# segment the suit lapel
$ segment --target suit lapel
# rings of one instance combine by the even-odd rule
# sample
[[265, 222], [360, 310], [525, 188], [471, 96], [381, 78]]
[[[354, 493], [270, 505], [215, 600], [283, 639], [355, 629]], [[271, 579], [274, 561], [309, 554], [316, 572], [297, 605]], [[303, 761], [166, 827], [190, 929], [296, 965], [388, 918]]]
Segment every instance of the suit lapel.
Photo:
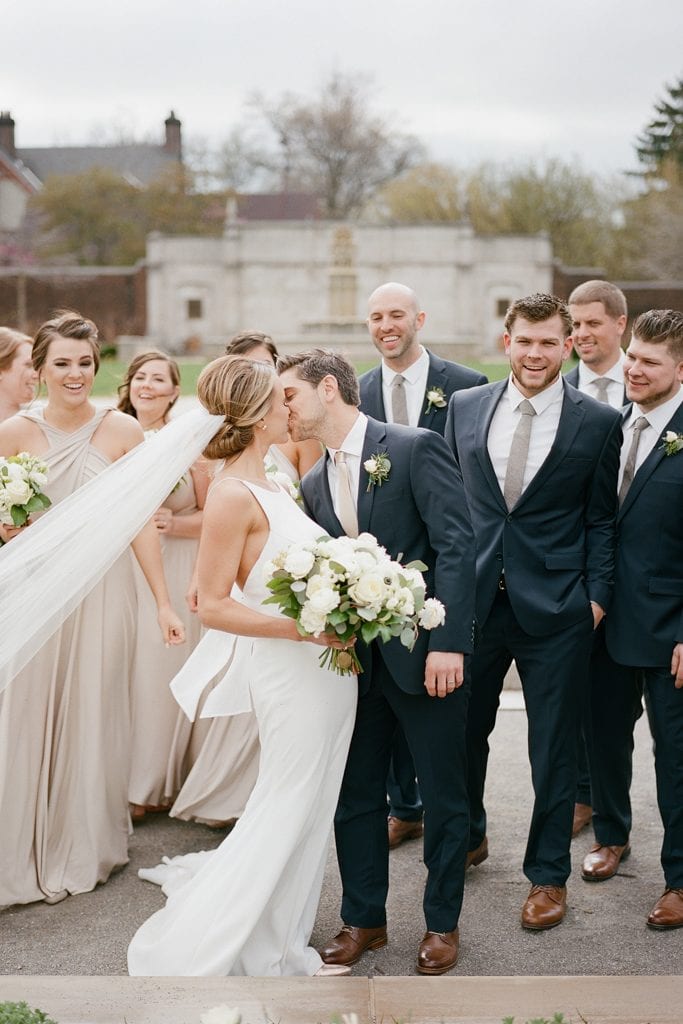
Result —
[[507, 510], [504, 498], [488, 452], [488, 434], [494, 412], [507, 386], [508, 381], [506, 379], [493, 385], [487, 398], [481, 401], [478, 406], [475, 428], [475, 450], [483, 473], [493, 493], [501, 506]]
[[[637, 471], [618, 514], [618, 521], [626, 514], [638, 496], [640, 492], [659, 464], [666, 458], [683, 458], [683, 451], [673, 456], [667, 456], [662, 447], [660, 438]], [[671, 430], [677, 433], [683, 433], [683, 404], [677, 410], [663, 431], [662, 436], [666, 431]]]
[[448, 382], [448, 378], [444, 361], [435, 356], [430, 352], [428, 352], [429, 360], [429, 366], [426, 386], [417, 426], [431, 429], [434, 417], [437, 410], [433, 405], [427, 412], [427, 392], [434, 388], [440, 388], [447, 396]]
[[369, 528], [375, 492], [377, 485], [372, 485], [368, 488], [368, 475], [363, 466], [366, 460], [378, 452], [386, 452], [391, 460], [391, 454], [387, 449], [385, 424], [369, 417], [365, 437], [361, 459], [357, 504], [357, 512], [359, 533], [370, 532]]
[[320, 525], [327, 528], [328, 523], [330, 527], [329, 532], [340, 534], [345, 532], [335, 512], [333, 499], [329, 485], [328, 469], [329, 453], [326, 449], [324, 457], [317, 462], [308, 475], [314, 487], [320, 508], [316, 510], [315, 518], [320, 521]]
[[558, 427], [554, 441], [546, 458], [520, 497], [518, 504], [520, 506], [540, 489], [549, 475], [566, 456], [573, 443], [585, 415], [582, 408], [583, 400], [580, 392], [569, 392], [565, 387], [562, 406]]
[[370, 417], [380, 420], [386, 420], [386, 412], [384, 406], [382, 387], [382, 370], [381, 364], [369, 372], [366, 394], [366, 401], [361, 406], [363, 412]]

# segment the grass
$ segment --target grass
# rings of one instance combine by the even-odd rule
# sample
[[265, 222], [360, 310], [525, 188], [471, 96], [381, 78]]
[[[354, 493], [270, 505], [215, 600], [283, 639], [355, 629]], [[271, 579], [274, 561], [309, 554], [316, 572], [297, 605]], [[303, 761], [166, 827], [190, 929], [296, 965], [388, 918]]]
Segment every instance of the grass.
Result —
[[[116, 396], [117, 388], [123, 379], [127, 364], [115, 359], [104, 359], [96, 376], [92, 394], [96, 396]], [[181, 372], [181, 394], [186, 395], [195, 395], [197, 379], [205, 364], [203, 360], [178, 360]], [[506, 376], [509, 368], [507, 362], [482, 362], [472, 361], [469, 365], [474, 369], [485, 374], [491, 380], [499, 380]], [[377, 364], [372, 361], [358, 362], [356, 368], [360, 375]]]

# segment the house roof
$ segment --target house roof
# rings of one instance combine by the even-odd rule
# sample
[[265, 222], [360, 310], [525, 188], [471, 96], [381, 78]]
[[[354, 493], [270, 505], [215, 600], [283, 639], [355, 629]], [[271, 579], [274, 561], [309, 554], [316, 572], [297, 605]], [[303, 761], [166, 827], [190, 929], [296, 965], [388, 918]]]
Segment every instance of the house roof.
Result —
[[36, 192], [40, 189], [41, 182], [21, 160], [13, 159], [0, 147], [0, 178], [10, 179], [16, 183], [25, 192], [30, 195]]
[[22, 148], [17, 150], [17, 155], [42, 183], [52, 175], [78, 174], [99, 167], [105, 167], [118, 172], [133, 184], [148, 185], [176, 160], [175, 156], [165, 152], [162, 146], [150, 144], [129, 144], [131, 145]]

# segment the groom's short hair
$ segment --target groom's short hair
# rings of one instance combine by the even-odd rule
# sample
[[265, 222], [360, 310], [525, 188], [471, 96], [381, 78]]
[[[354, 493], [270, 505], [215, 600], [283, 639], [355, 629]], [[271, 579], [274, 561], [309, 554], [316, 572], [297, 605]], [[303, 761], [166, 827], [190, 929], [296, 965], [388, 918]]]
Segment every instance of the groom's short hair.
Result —
[[320, 349], [315, 349], [288, 356], [281, 356], [277, 362], [278, 374], [294, 368], [298, 377], [316, 387], [324, 377], [330, 375], [336, 379], [341, 397], [345, 404], [358, 407], [360, 403], [359, 386], [355, 370], [351, 363], [336, 352]]

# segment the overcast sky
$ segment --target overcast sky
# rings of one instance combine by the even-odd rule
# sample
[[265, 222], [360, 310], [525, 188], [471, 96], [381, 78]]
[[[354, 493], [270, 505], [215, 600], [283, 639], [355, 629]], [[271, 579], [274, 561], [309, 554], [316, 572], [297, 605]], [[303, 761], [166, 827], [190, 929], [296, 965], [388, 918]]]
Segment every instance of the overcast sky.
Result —
[[468, 165], [481, 159], [514, 160], [554, 156], [578, 159], [584, 168], [606, 173], [635, 167], [633, 141], [651, 116], [654, 102], [683, 71], [683, 4], [678, 0], [573, 0], [563, 4], [537, 0], [340, 0], [118, 0], [107, 6], [90, 0], [25, 0], [20, 4], [7, 1], [2, 18], [2, 63], [0, 67], [0, 110], [10, 110], [15, 120], [17, 147], [93, 142], [98, 130], [124, 128], [140, 136], [159, 135], [171, 107], [182, 121], [185, 141], [201, 136], [217, 145], [242, 118], [246, 99], [257, 89], [273, 100], [286, 91], [312, 96], [331, 70], [372, 76], [372, 109], [393, 116], [395, 125], [420, 137], [435, 159]]

